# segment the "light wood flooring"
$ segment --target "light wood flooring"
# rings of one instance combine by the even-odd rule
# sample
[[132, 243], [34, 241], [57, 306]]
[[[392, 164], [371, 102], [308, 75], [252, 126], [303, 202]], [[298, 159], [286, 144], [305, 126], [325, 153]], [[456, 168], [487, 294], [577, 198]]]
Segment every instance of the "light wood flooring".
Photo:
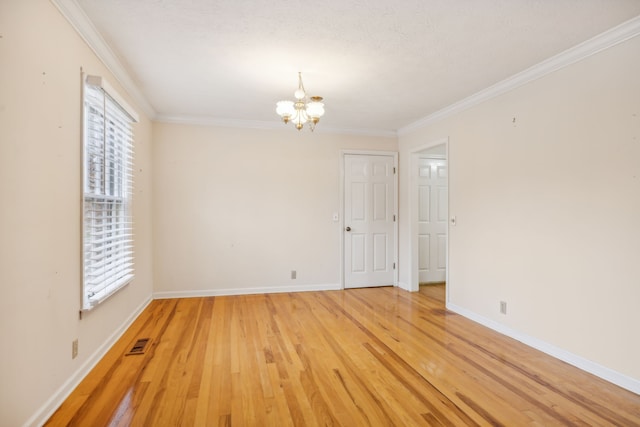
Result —
[[[478, 425], [509, 426], [640, 426], [640, 396], [624, 390], [444, 309], [444, 286], [423, 286], [417, 294], [390, 287], [320, 292], [158, 300], [152, 302], [117, 343], [48, 421], [49, 426], [314, 426], [318, 425], [367, 426], [474, 426]], [[123, 356], [138, 338], [152, 338], [145, 355]]]

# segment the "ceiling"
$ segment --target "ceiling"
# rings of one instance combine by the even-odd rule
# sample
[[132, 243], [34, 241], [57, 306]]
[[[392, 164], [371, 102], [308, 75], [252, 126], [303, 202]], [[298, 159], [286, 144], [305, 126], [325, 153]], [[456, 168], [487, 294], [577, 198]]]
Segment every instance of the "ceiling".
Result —
[[640, 14], [640, 0], [325, 0], [317, 2], [294, 0], [76, 0], [157, 114], [156, 118], [177, 120], [212, 119], [238, 123], [261, 122], [279, 125], [274, 103], [283, 99], [292, 99], [297, 85], [297, 72], [302, 71], [307, 93], [324, 97], [326, 112], [318, 127], [380, 133], [398, 130], [603, 32]]

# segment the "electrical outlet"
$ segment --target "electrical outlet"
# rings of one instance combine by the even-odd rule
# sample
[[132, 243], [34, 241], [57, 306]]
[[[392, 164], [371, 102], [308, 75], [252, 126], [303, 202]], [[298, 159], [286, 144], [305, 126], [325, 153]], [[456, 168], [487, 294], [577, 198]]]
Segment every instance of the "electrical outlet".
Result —
[[291, 273], [291, 279], [296, 279], [297, 273], [295, 270], [292, 270]]
[[504, 301], [500, 301], [500, 313], [506, 315], [507, 313], [507, 302]]
[[72, 343], [72, 359], [74, 359], [77, 357], [78, 353], [78, 339], [75, 339]]

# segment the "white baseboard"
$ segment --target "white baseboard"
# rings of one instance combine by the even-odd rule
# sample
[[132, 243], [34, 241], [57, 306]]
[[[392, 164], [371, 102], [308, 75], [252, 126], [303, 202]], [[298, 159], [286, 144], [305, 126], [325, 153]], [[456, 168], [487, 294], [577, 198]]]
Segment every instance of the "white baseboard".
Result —
[[406, 291], [412, 292], [411, 291], [410, 285], [402, 282], [398, 282], [397, 284], [397, 288], [398, 287]]
[[86, 376], [98, 363], [148, 305], [152, 300], [150, 295], [141, 305], [137, 307], [125, 321], [109, 337], [75, 372], [42, 406], [30, 419], [25, 422], [24, 427], [33, 427], [42, 426], [61, 405]]
[[484, 317], [454, 304], [448, 303], [446, 308], [478, 323], [502, 334], [512, 338], [576, 367], [632, 392], [640, 395], [640, 380], [635, 379], [603, 366], [538, 339], [519, 332], [500, 323]]
[[198, 297], [223, 296], [258, 294], [277, 293], [298, 292], [315, 291], [319, 291], [342, 290], [341, 284], [313, 284], [311, 285], [281, 286], [275, 287], [241, 288], [213, 289], [200, 290], [180, 291], [154, 292], [153, 299], [185, 298]]

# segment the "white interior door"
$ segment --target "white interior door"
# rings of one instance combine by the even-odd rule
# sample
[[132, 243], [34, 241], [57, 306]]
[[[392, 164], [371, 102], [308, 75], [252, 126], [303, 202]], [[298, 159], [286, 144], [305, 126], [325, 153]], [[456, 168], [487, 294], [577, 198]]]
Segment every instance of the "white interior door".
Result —
[[420, 283], [441, 282], [446, 281], [446, 254], [448, 206], [447, 197], [447, 165], [445, 159], [431, 159], [423, 158], [418, 160], [418, 169], [417, 173], [418, 181], [418, 271]]
[[380, 286], [394, 286], [395, 226], [395, 180], [394, 157], [389, 155], [366, 155], [344, 154], [344, 274], [345, 288]]

